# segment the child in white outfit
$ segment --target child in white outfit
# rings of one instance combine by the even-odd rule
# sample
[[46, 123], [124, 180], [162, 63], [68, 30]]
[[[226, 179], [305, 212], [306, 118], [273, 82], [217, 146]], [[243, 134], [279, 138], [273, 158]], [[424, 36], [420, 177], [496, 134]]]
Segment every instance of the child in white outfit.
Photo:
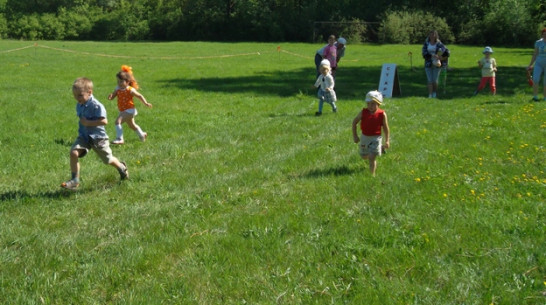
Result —
[[323, 103], [325, 102], [331, 105], [333, 112], [337, 112], [337, 108], [335, 103], [337, 99], [334, 89], [334, 81], [333, 77], [330, 72], [331, 70], [329, 62], [327, 60], [323, 60], [319, 67], [320, 74], [317, 79], [314, 85], [318, 90], [319, 105], [318, 112], [315, 113], [316, 117], [322, 115]]

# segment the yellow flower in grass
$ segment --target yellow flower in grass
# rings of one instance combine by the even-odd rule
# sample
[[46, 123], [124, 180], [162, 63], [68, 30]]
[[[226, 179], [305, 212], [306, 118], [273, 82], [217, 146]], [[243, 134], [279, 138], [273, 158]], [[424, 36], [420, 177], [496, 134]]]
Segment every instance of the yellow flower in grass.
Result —
[[421, 182], [421, 178], [418, 177], [414, 179], [414, 181], [419, 182]]

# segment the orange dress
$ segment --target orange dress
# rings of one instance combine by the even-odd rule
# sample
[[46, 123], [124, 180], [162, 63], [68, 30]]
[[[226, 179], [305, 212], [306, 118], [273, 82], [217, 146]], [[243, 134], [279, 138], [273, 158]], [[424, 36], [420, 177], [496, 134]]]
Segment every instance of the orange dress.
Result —
[[125, 87], [127, 88], [120, 88], [118, 87], [116, 88], [117, 92], [118, 103], [117, 103], [119, 111], [122, 112], [126, 110], [135, 108], [133, 97], [131, 93], [131, 92], [136, 89], [130, 86]]

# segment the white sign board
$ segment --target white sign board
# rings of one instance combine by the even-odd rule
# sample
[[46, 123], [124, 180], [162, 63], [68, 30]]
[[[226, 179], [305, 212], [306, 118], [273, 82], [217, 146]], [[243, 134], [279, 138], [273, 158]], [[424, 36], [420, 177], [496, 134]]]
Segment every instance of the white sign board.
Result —
[[385, 97], [400, 96], [401, 94], [400, 86], [399, 82], [396, 64], [383, 64], [380, 79], [379, 86], [379, 90], [382, 94]]

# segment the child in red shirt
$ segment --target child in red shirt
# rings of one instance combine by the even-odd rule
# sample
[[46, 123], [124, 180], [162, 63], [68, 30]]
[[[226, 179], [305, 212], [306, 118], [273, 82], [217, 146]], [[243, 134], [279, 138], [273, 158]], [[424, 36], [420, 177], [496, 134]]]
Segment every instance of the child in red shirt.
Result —
[[[382, 129], [385, 136], [385, 141], [384, 148], [390, 148], [389, 138], [390, 136], [387, 115], [383, 110], [379, 108], [383, 101], [383, 95], [378, 91], [369, 91], [366, 96], [367, 107], [360, 111], [353, 121], [352, 126], [353, 137], [355, 144], [360, 142], [359, 149], [360, 156], [365, 160], [368, 159], [371, 173], [375, 177], [376, 166], [377, 168], [376, 157], [381, 155], [382, 151]], [[361, 137], [358, 136], [356, 127], [360, 121]]]

